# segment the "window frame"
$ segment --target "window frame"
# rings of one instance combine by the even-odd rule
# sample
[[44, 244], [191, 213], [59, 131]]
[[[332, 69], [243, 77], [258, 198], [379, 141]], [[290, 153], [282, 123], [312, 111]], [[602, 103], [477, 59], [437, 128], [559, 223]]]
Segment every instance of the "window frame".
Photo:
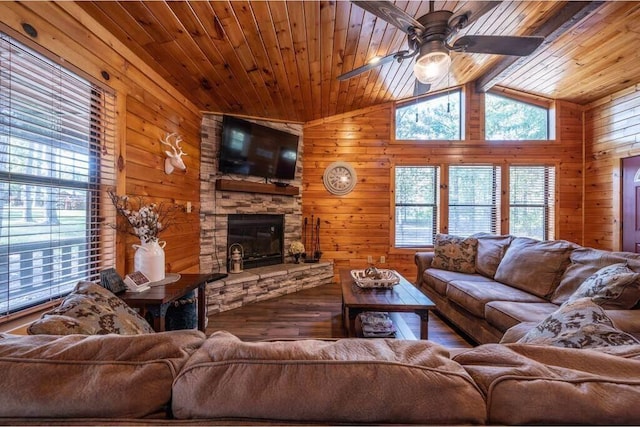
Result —
[[[50, 210], [58, 215], [59, 194], [66, 189], [84, 192], [83, 202], [84, 208], [72, 210], [84, 217], [83, 237], [66, 237], [67, 231], [44, 234], [45, 238], [29, 243], [8, 241], [0, 247], [8, 258], [0, 270], [4, 276], [0, 278], [6, 286], [1, 297], [7, 308], [0, 311], [0, 325], [52, 306], [71, 291], [77, 280], [98, 281], [100, 270], [115, 263], [115, 230], [104, 227], [105, 221], [115, 220], [115, 214], [103, 190], [116, 184], [116, 146], [115, 141], [116, 93], [72, 65], [60, 62], [58, 58], [29, 40], [0, 28], [3, 46], [23, 53], [14, 60], [8, 55], [2, 70], [12, 67], [16, 73], [24, 73], [25, 66], [31, 67], [34, 76], [59, 75], [59, 80], [51, 81], [50, 92], [68, 104], [68, 116], [59, 116], [61, 129], [43, 139], [45, 132], [26, 136], [20, 135], [20, 129], [28, 129], [15, 120], [26, 120], [40, 114], [57, 112], [56, 108], [42, 109], [36, 102], [24, 107], [24, 115], [5, 123], [5, 136], [10, 142], [4, 163], [7, 169], [0, 171], [0, 180], [7, 185], [9, 197], [11, 186], [37, 186], [46, 192]], [[25, 170], [22, 174], [12, 171], [15, 155], [10, 148], [22, 145], [27, 149], [37, 143], [48, 156], [39, 160], [45, 165], [64, 165], [43, 176]], [[12, 283], [16, 282], [20, 288], [39, 286], [45, 279], [47, 295], [20, 304], [18, 294], [12, 294]], [[32, 85], [13, 85], [6, 92], [7, 99], [11, 102], [15, 90], [16, 99], [24, 99], [24, 89]], [[41, 273], [24, 283], [22, 275], [36, 259], [40, 266]], [[78, 112], [87, 113], [82, 117], [86, 122], [72, 120], [72, 102], [77, 102]], [[73, 276], [65, 262], [73, 262], [82, 278]], [[78, 251], [74, 256], [75, 248], [65, 246], [72, 240], [80, 239]], [[44, 247], [29, 254], [25, 245]], [[16, 270], [10, 256], [19, 258], [20, 267]], [[9, 234], [13, 227], [8, 218], [4, 228]], [[74, 152], [86, 155], [86, 159], [76, 159]], [[68, 171], [78, 166], [86, 172]], [[5, 209], [10, 210], [10, 201], [6, 200]], [[84, 87], [73, 86], [77, 81]], [[23, 268], [23, 254], [27, 257]], [[46, 124], [54, 123], [49, 119]], [[47, 91], [42, 96], [49, 96]]]
[[[546, 143], [554, 141], [556, 137], [555, 114], [555, 102], [549, 99], [533, 96], [524, 96], [516, 92], [503, 88], [498, 89], [494, 88], [483, 94], [481, 102], [483, 110], [482, 119], [482, 130], [484, 140], [490, 143], [498, 143], [502, 142], [509, 143]], [[547, 127], [546, 131], [547, 135], [547, 139], [488, 139], [486, 132], [487, 124], [487, 120], [486, 95], [494, 96], [544, 109], [546, 110], [547, 116]]]
[[[459, 143], [464, 142], [466, 135], [466, 125], [465, 121], [466, 117], [465, 113], [467, 100], [466, 92], [464, 86], [457, 86], [447, 89], [433, 92], [406, 100], [401, 101], [394, 103], [391, 112], [391, 131], [390, 140], [393, 142], [414, 144], [419, 143], [437, 144], [438, 143]], [[456, 93], [459, 97], [459, 112], [460, 118], [459, 135], [459, 139], [418, 139], [420, 138], [411, 139], [397, 138], [396, 132], [397, 130], [397, 110], [403, 108], [418, 104], [421, 102], [427, 102], [432, 99]]]
[[448, 234], [449, 220], [449, 166], [493, 166], [500, 169], [500, 188], [499, 192], [500, 202], [498, 206], [499, 216], [496, 228], [496, 234], [509, 234], [510, 224], [509, 214], [510, 210], [510, 176], [509, 172], [511, 167], [548, 167], [553, 168], [554, 172], [553, 188], [548, 189], [554, 203], [550, 211], [553, 218], [546, 230], [552, 230], [555, 239], [558, 232], [558, 184], [557, 175], [560, 164], [554, 163], [531, 161], [523, 158], [521, 161], [504, 163], [481, 163], [477, 162], [463, 163], [441, 163], [437, 164], [395, 163], [391, 164], [391, 189], [393, 193], [390, 199], [390, 209], [391, 215], [390, 226], [389, 253], [409, 254], [418, 251], [433, 251], [433, 245], [425, 245], [410, 247], [401, 247], [395, 246], [396, 235], [395, 222], [395, 205], [396, 195], [395, 168], [400, 167], [422, 167], [426, 166], [439, 167], [440, 174], [439, 179], [439, 190], [438, 194], [439, 204], [438, 214], [439, 222], [436, 233]]

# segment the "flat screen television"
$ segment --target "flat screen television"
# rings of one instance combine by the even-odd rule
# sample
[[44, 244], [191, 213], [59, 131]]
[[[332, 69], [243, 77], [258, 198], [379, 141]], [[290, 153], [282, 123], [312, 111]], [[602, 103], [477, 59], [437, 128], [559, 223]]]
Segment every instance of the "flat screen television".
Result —
[[263, 177], [267, 179], [276, 179], [293, 180], [295, 176], [299, 137], [294, 134], [257, 124], [242, 119], [223, 115], [221, 146], [219, 152], [219, 170], [223, 173], [230, 173], [251, 176]]

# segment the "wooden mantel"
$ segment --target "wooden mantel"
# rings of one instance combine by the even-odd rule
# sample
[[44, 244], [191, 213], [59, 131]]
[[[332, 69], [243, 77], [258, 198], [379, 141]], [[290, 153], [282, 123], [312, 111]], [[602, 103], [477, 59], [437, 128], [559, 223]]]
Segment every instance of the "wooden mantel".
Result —
[[282, 186], [271, 183], [262, 183], [239, 180], [217, 179], [215, 186], [216, 190], [225, 191], [248, 192], [253, 193], [274, 194], [294, 196], [299, 194], [299, 187], [290, 185]]

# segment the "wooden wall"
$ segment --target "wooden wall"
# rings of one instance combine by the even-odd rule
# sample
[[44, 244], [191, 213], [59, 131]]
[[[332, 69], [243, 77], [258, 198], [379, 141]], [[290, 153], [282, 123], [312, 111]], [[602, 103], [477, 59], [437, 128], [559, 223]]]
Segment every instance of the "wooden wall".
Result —
[[[167, 241], [166, 252], [167, 272], [199, 272], [199, 166], [201, 113], [192, 103], [181, 95], [159, 75], [148, 67], [125, 46], [119, 42], [77, 5], [71, 2], [0, 2], [0, 29], [43, 52], [84, 74], [87, 78], [115, 92], [117, 105], [116, 145], [119, 156], [117, 182], [118, 194], [140, 195], [151, 201], [185, 204], [188, 200], [193, 204], [192, 214], [180, 213], [174, 225], [159, 236]], [[164, 173], [164, 148], [157, 140], [168, 132], [178, 132], [185, 142], [183, 147], [188, 156], [183, 158], [187, 167], [187, 172], [174, 172], [171, 176]], [[117, 268], [121, 274], [133, 271], [133, 252], [131, 245], [139, 241], [133, 236], [118, 235]], [[29, 23], [39, 31], [37, 38], [29, 38], [22, 29], [21, 23]], [[104, 70], [110, 75], [108, 80], [101, 75]]]
[[[390, 249], [391, 185], [391, 168], [394, 163], [415, 164], [506, 163], [515, 162], [552, 163], [557, 165], [557, 238], [582, 243], [582, 107], [564, 102], [556, 103], [555, 115], [557, 139], [553, 141], [503, 142], [484, 141], [483, 96], [466, 87], [466, 138], [459, 142], [435, 142], [407, 143], [397, 142], [392, 138], [393, 104], [386, 104], [307, 123], [304, 128], [305, 139], [303, 189], [303, 215], [313, 215], [321, 217], [321, 245], [325, 258], [334, 260], [337, 272], [340, 268], [364, 268], [367, 264], [367, 256], [372, 255], [377, 266], [381, 255], [386, 256], [388, 268], [394, 268], [413, 280], [416, 271], [413, 259], [414, 250]], [[341, 197], [331, 195], [323, 186], [322, 177], [324, 169], [333, 161], [346, 161], [352, 163], [356, 170], [358, 182], [353, 192]]]
[[588, 105], [585, 114], [585, 156], [586, 160], [585, 175], [585, 245], [603, 249], [614, 250], [621, 250], [621, 213], [620, 204], [621, 184], [621, 158], [640, 155], [640, 125], [640, 85], [635, 85]]

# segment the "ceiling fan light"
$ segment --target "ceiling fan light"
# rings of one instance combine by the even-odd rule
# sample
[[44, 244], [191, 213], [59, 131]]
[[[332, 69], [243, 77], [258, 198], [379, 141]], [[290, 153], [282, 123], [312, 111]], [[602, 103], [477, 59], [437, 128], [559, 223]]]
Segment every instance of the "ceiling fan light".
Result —
[[383, 58], [379, 56], [375, 56], [373, 57], [367, 61], [368, 64], [373, 65], [377, 64], [377, 63]]
[[418, 81], [425, 84], [434, 84], [447, 74], [451, 63], [451, 58], [447, 52], [438, 50], [438, 51], [429, 52], [417, 58], [414, 67], [414, 74]]

